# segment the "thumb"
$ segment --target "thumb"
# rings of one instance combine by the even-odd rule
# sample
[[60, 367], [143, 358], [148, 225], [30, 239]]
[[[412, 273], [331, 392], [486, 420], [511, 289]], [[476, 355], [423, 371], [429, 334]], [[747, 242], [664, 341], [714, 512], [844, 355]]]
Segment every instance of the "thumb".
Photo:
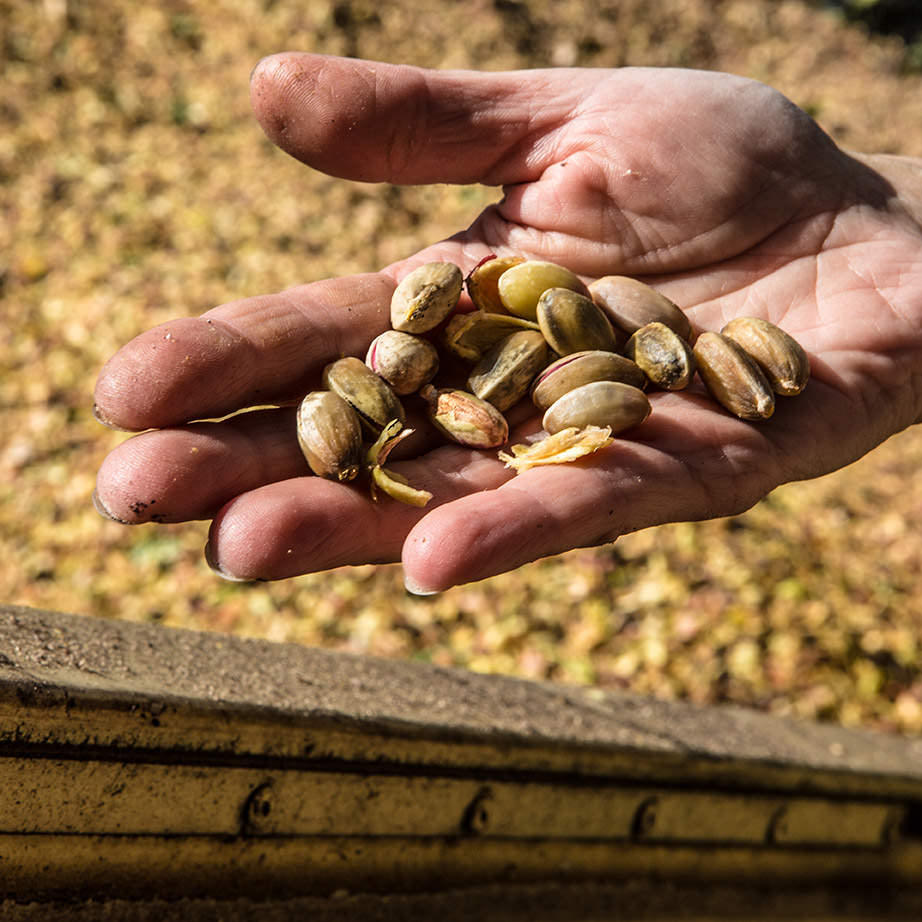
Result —
[[251, 101], [256, 116], [270, 140], [294, 157], [326, 173], [354, 180], [408, 184], [443, 182], [500, 185], [534, 180], [556, 156], [552, 140], [572, 113], [588, 78], [579, 71], [552, 70], [496, 73], [441, 71], [321, 55], [287, 52], [261, 59], [251, 76]]

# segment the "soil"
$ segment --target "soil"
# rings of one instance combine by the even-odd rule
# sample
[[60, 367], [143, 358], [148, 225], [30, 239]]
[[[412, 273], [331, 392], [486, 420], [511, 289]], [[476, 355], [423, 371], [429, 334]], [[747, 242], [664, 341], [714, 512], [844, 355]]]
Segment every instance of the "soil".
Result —
[[170, 0], [156, 5], [0, 0], [0, 209], [0, 287], [3, 436], [0, 440], [0, 596], [4, 602], [304, 643], [516, 675], [588, 683], [701, 702], [731, 701], [771, 711], [904, 732], [922, 731], [922, 486], [922, 434], [908, 430], [844, 471], [813, 482], [784, 486], [746, 514], [716, 521], [651, 528], [603, 548], [578, 551], [427, 600], [408, 597], [396, 566], [349, 568], [272, 584], [238, 585], [218, 581], [201, 559], [207, 523], [126, 527], [99, 518], [91, 503], [95, 472], [105, 453], [126, 436], [102, 429], [92, 417], [92, 385], [103, 361], [132, 336], [162, 320], [322, 277], [376, 269], [466, 225], [499, 191], [475, 187], [399, 187], [342, 182], [307, 170], [270, 146], [248, 112], [247, 75], [261, 55], [289, 48], [432, 66], [493, 69], [569, 65], [608, 67], [635, 64], [726, 70], [768, 82], [808, 111], [845, 148], [922, 156], [922, 81], [905, 41], [849, 24], [832, 5], [783, 0], [428, 0], [403, 5], [367, 1]]

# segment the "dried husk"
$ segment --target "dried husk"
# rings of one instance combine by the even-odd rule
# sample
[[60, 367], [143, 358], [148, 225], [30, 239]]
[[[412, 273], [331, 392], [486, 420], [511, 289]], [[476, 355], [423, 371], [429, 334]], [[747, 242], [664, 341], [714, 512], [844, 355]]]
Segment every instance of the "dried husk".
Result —
[[541, 332], [525, 331], [513, 333], [502, 340], [489, 350], [471, 372], [468, 381], [469, 390], [480, 398], [489, 402], [502, 412], [511, 408], [528, 393], [532, 380], [547, 363], [549, 350]]
[[692, 329], [687, 315], [673, 302], [651, 287], [637, 279], [625, 276], [610, 275], [597, 279], [589, 285], [590, 296], [605, 312], [610, 321], [618, 328], [629, 335], [651, 322], [659, 322], [674, 330], [679, 336], [687, 341], [691, 338]]
[[618, 337], [604, 313], [589, 297], [565, 288], [556, 287], [545, 290], [541, 295], [536, 306], [537, 322], [549, 346], [560, 356], [588, 350], [618, 351], [620, 345]]
[[324, 387], [337, 393], [355, 410], [364, 427], [372, 436], [377, 437], [388, 422], [395, 419], [405, 422], [404, 408], [393, 390], [358, 357], [347, 356], [332, 363], [325, 368], [323, 374]]
[[590, 350], [573, 353], [556, 359], [537, 376], [531, 387], [532, 401], [539, 410], [545, 411], [562, 395], [584, 384], [602, 380], [620, 381], [642, 389], [646, 384], [646, 377], [639, 367], [629, 358], [610, 351]]
[[501, 301], [506, 310], [515, 315], [532, 321], [536, 320], [538, 299], [547, 289], [557, 287], [569, 289], [580, 293], [588, 297], [588, 289], [581, 279], [568, 269], [551, 262], [536, 260], [527, 260], [508, 269], [499, 277], [498, 290]]
[[530, 445], [518, 444], [511, 446], [512, 455], [499, 451], [499, 457], [505, 464], [520, 473], [533, 467], [552, 464], [569, 463], [604, 448], [613, 442], [610, 427], [587, 426], [583, 428], [568, 428], [547, 436]]
[[398, 396], [414, 393], [434, 378], [439, 368], [439, 353], [432, 343], [416, 335], [393, 330], [389, 330], [382, 333], [371, 342], [366, 357], [365, 364], [387, 382]]
[[673, 330], [661, 322], [651, 322], [638, 329], [630, 338], [625, 348], [625, 355], [636, 363], [653, 385], [666, 390], [681, 390], [688, 386], [694, 374], [696, 366], [691, 347]]
[[401, 280], [392, 296], [390, 315], [393, 329], [403, 332], [419, 334], [432, 330], [445, 320], [458, 304], [463, 284], [463, 276], [459, 267], [449, 262], [429, 262], [418, 267]]
[[588, 426], [609, 427], [613, 433], [631, 428], [643, 422], [652, 410], [644, 391], [621, 382], [597, 381], [576, 388], [563, 395], [545, 412], [542, 422], [544, 430], [552, 434], [571, 427], [584, 428]]
[[300, 447], [312, 471], [323, 478], [343, 482], [353, 480], [361, 469], [362, 455], [362, 434], [359, 419], [347, 402], [338, 395], [330, 391], [315, 391], [306, 395], [299, 405], [296, 420], [297, 436]]
[[767, 379], [753, 359], [734, 341], [718, 333], [705, 331], [696, 340], [694, 351], [699, 373], [709, 392], [720, 405], [741, 419], [759, 421], [770, 418], [774, 411], [775, 404], [773, 391]]
[[775, 324], [760, 318], [750, 317], [738, 317], [730, 321], [721, 331], [723, 335], [737, 343], [759, 366], [768, 379], [775, 393], [785, 396], [795, 396], [803, 391], [810, 376], [810, 364], [806, 352], [796, 340]]

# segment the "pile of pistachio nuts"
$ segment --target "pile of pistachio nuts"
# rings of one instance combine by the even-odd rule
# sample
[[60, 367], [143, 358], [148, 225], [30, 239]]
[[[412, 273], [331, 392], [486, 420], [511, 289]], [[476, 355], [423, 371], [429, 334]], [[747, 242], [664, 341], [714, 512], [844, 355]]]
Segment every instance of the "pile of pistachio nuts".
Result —
[[[478, 449], [499, 449], [508, 441], [509, 429], [504, 413], [528, 396], [542, 415], [543, 436], [529, 445], [515, 445], [498, 456], [518, 472], [539, 464], [569, 462], [610, 444], [613, 434], [639, 426], [651, 412], [648, 389], [680, 390], [688, 386], [696, 372], [716, 402], [740, 419], [758, 421], [773, 415], [776, 394], [789, 396], [801, 393], [811, 373], [805, 350], [781, 328], [757, 317], [736, 317], [719, 332], [693, 333], [689, 319], [677, 305], [643, 282], [626, 276], [605, 276], [587, 286], [571, 271], [552, 262], [493, 256], [480, 262], [465, 279], [460, 268], [449, 262], [427, 262], [405, 276], [392, 294], [391, 328], [373, 340], [364, 359], [343, 357], [323, 369], [323, 389], [308, 393], [296, 413], [299, 444], [314, 474], [345, 483], [367, 472], [375, 499], [380, 491], [402, 502], [423, 506], [432, 498], [384, 465], [392, 448], [409, 435], [402, 398], [422, 398], [435, 429], [451, 442]], [[434, 386], [443, 354], [448, 353], [469, 366], [466, 389]], [[465, 284], [474, 310], [457, 311]]]

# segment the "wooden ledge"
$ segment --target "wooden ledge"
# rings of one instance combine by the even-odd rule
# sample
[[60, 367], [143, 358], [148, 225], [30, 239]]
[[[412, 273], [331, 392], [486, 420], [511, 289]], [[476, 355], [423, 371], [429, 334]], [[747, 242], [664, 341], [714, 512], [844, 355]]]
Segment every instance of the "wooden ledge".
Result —
[[504, 885], [570, 885], [582, 881], [661, 881], [676, 886], [774, 886], [885, 891], [889, 906], [922, 886], [922, 741], [782, 720], [739, 709], [713, 709], [278, 644], [7, 607], [0, 617], [0, 899], [250, 897], [268, 892], [305, 899], [339, 890], [393, 893]]

